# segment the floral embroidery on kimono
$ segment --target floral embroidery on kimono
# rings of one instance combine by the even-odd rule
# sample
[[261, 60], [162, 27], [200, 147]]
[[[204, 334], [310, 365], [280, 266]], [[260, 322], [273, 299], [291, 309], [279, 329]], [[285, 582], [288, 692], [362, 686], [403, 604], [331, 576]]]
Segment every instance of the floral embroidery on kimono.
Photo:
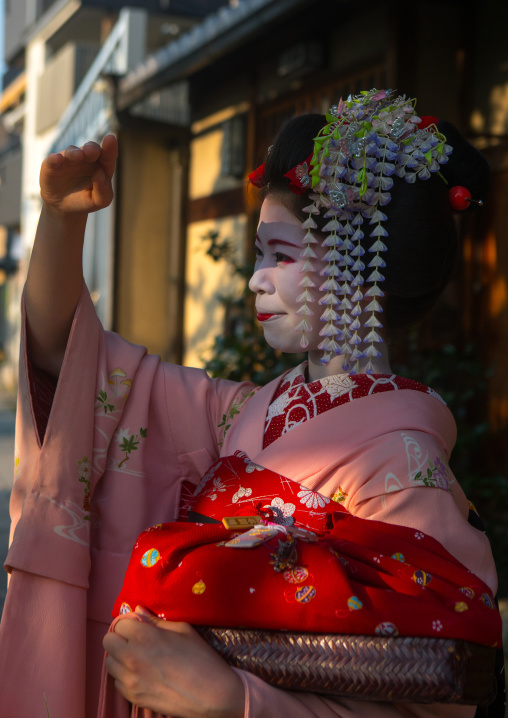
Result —
[[444, 455], [440, 455], [429, 456], [428, 453], [423, 451], [419, 443], [415, 437], [409, 434], [404, 433], [401, 435], [405, 447], [408, 464], [408, 484], [411, 486], [420, 486], [434, 488], [439, 488], [450, 492], [450, 487], [456, 480], [452, 475], [447, 465], [447, 461]]
[[234, 403], [229, 409], [227, 413], [223, 414], [221, 422], [218, 424], [218, 428], [222, 430], [222, 436], [219, 442], [219, 448], [223, 445], [226, 434], [231, 426], [231, 423], [235, 416], [237, 416], [248, 401], [260, 387], [257, 387], [249, 392], [242, 395], [239, 400]]
[[98, 389], [96, 399], [98, 403], [95, 407], [96, 412], [113, 413], [123, 407], [132, 385], [132, 381], [127, 376], [126, 372], [122, 368], [118, 367], [109, 372], [106, 382], [102, 381], [102, 387]]

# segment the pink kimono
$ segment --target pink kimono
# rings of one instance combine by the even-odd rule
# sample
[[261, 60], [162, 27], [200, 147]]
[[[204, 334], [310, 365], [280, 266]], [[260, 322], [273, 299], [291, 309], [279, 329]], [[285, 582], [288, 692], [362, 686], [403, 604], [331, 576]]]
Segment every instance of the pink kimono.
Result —
[[[409, 526], [434, 536], [463, 563], [496, 591], [495, 570], [487, 538], [467, 523], [468, 501], [451, 475], [449, 491], [426, 488], [416, 478], [418, 468], [438, 456], [446, 463], [455, 439], [455, 426], [449, 411], [436, 397], [409, 391], [373, 395], [332, 410], [296, 427], [263, 450], [264, 422], [278, 379], [251, 396], [253, 385], [209, 379], [204, 371], [165, 364], [114, 334], [103, 332], [85, 287], [78, 306], [42, 446], [35, 425], [25, 349], [21, 355], [15, 479], [11, 502], [12, 532], [6, 567], [12, 573], [0, 630], [0, 702], [2, 718], [32, 718], [49, 714], [52, 718], [94, 718], [96, 714], [103, 654], [102, 640], [111, 621], [111, 614], [136, 537], [148, 526], [177, 518], [182, 482], [197, 484], [213, 461], [241, 449], [259, 463], [329, 497], [341, 491], [347, 510], [359, 516]], [[240, 670], [246, 693], [245, 718], [361, 716], [440, 715], [468, 718], [474, 715], [475, 707], [377, 704], [347, 700], [333, 701], [309, 694], [283, 692]], [[240, 414], [227, 422], [233, 406], [240, 407]]]

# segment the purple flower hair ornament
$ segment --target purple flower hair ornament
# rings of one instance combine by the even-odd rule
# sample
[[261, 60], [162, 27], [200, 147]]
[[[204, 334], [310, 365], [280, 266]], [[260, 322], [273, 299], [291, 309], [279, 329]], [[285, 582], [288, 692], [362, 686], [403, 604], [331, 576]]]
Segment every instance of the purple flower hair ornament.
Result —
[[[422, 121], [415, 113], [415, 101], [388, 90], [374, 89], [338, 102], [326, 116], [327, 123], [316, 137], [308, 175], [306, 165], [305, 178], [311, 180], [310, 204], [303, 210], [309, 215], [302, 225], [306, 232], [304, 243], [300, 302], [302, 319], [297, 328], [301, 335], [300, 343], [303, 350], [309, 346], [307, 334], [311, 327], [308, 317], [314, 313], [309, 305], [316, 301], [312, 291], [319, 283], [322, 328], [320, 334], [323, 338], [318, 348], [323, 351], [322, 362], [327, 364], [334, 355], [344, 356], [343, 369], [353, 374], [358, 372], [360, 358], [367, 358], [366, 373], [373, 373], [373, 359], [382, 355], [377, 346], [383, 341], [379, 331], [382, 327], [379, 317], [382, 309], [379, 299], [384, 296], [380, 286], [384, 278], [382, 270], [386, 266], [381, 254], [387, 249], [385, 242], [388, 233], [383, 224], [388, 219], [383, 209], [390, 201], [394, 175], [405, 179], [408, 183], [427, 179], [447, 161], [452, 149], [438, 130], [433, 117]], [[328, 221], [322, 229], [327, 235], [322, 245], [326, 250], [324, 267], [320, 272], [323, 281], [317, 280], [316, 254], [314, 246], [318, 241], [312, 231], [317, 228], [313, 215], [322, 213]], [[366, 254], [363, 247], [366, 234], [373, 240]]]

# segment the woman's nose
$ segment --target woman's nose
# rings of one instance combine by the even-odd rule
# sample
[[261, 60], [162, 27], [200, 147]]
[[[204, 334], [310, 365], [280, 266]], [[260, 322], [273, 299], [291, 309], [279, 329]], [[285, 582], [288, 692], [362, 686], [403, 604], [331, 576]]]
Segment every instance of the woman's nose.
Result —
[[271, 294], [275, 291], [273, 283], [270, 278], [269, 271], [265, 268], [261, 267], [255, 270], [249, 282], [249, 289], [256, 294], [266, 293]]

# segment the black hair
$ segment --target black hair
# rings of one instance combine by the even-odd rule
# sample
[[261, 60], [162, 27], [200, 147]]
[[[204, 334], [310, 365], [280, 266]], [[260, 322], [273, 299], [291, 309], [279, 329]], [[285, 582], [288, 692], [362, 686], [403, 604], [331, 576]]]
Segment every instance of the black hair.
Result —
[[[388, 330], [405, 328], [422, 320], [433, 306], [450, 279], [458, 247], [458, 240], [452, 211], [448, 198], [448, 188], [458, 184], [467, 187], [474, 199], [484, 200], [489, 184], [489, 167], [484, 157], [448, 122], [440, 121], [437, 127], [446, 137], [453, 150], [447, 163], [441, 166], [442, 177], [433, 173], [428, 180], [417, 179], [412, 185], [395, 175], [389, 204], [382, 208], [388, 218], [384, 225], [389, 235], [384, 240], [388, 249], [382, 254], [387, 266], [382, 270], [385, 277], [381, 287], [386, 293], [384, 304], [384, 324]], [[308, 114], [291, 119], [280, 131], [265, 160], [265, 172], [262, 180], [261, 197], [273, 195], [294, 215], [303, 220], [307, 218], [302, 208], [309, 204], [308, 193], [296, 195], [289, 188], [289, 179], [283, 175], [307, 159], [314, 149], [313, 140], [326, 123], [325, 116], [317, 114]], [[328, 221], [321, 215], [313, 215], [319, 230]], [[367, 250], [372, 242], [367, 233], [363, 243]]]

